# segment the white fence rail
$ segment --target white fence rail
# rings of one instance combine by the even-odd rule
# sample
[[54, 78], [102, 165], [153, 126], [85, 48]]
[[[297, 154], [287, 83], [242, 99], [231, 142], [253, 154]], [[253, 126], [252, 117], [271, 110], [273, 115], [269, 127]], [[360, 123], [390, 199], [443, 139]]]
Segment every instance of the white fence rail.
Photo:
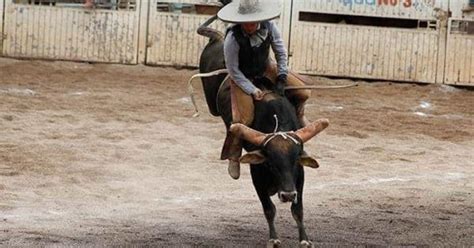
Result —
[[445, 62], [439, 55], [445, 51], [438, 45], [442, 35], [437, 8], [433, 1], [409, 0], [328, 0], [303, 0], [294, 2], [293, 15], [291, 26], [292, 32], [290, 42], [290, 64], [293, 69], [301, 73], [335, 76], [432, 83], [442, 81], [442, 76], [437, 73], [440, 64]]
[[139, 22], [139, 15], [137, 10], [110, 10], [98, 9], [88, 10], [81, 8], [26, 4], [16, 4], [10, 0], [6, 0], [4, 31], [3, 55], [14, 57], [37, 58], [118, 63], [132, 64], [137, 62], [137, 54]]
[[[161, 7], [156, 0], [151, 3], [148, 23], [147, 48], [146, 64], [158, 65], [198, 66], [200, 53], [207, 43], [208, 38], [197, 35], [196, 31], [200, 24], [204, 22], [212, 16], [213, 9], [206, 11], [205, 7], [219, 4], [217, 0], [182, 0], [178, 1], [174, 0], [160, 0]], [[281, 18], [277, 21], [287, 42], [289, 38], [289, 26], [291, 1], [286, 1], [280, 0], [282, 4], [282, 13]], [[228, 25], [218, 20], [211, 26], [225, 33]], [[200, 8], [204, 8], [204, 12], [198, 13]]]
[[5, 12], [4, 11], [5, 0], [0, 0], [0, 55], [2, 54], [3, 42], [3, 34], [4, 34], [3, 30], [4, 24], [3, 25], [4, 16]]
[[465, 12], [461, 11], [468, 6], [468, 0], [450, 0], [450, 9], [452, 12], [452, 18], [450, 18], [448, 23], [447, 42], [445, 74], [444, 82], [448, 84], [474, 86], [474, 12]]
[[[467, 6], [468, 0], [437, 1], [433, 0], [279, 0], [282, 5], [282, 14], [277, 21], [289, 50], [291, 68], [301, 73], [323, 75], [417, 82], [474, 85], [474, 13], [465, 13], [460, 10]], [[207, 43], [207, 38], [199, 36], [195, 30], [216, 12], [218, 0], [96, 0], [105, 4], [90, 10], [83, 8], [83, 4], [65, 4], [68, 0], [43, 0], [39, 1], [17, 0], [0, 0], [0, 55], [25, 58], [37, 58], [131, 64], [140, 63], [155, 65], [186, 66], [197, 67], [200, 53]], [[212, 27], [225, 32], [226, 24], [216, 20]], [[448, 9], [452, 14], [452, 19], [448, 20], [439, 14], [448, 13]]]
[[[199, 54], [207, 43], [207, 38], [200, 36], [196, 33], [197, 28], [210, 17], [210, 15], [193, 13], [182, 13], [187, 12], [195, 11], [195, 4], [199, 4], [199, 1], [180, 1], [179, 6], [173, 3], [177, 1], [160, 1], [161, 5], [155, 0], [151, 4], [148, 25], [146, 63], [154, 65], [194, 66], [198, 65]], [[213, 27], [224, 32], [226, 27], [224, 23], [217, 20]]]
[[449, 19], [449, 28], [447, 46], [447, 51], [445, 71], [445, 83], [459, 85], [470, 85], [474, 86], [474, 20], [458, 19]]
[[297, 71], [303, 73], [334, 76], [395, 80], [400, 81], [435, 82], [436, 78], [438, 48], [437, 44], [439, 37], [438, 32], [429, 30], [417, 31], [409, 31], [401, 29], [329, 24], [302, 23], [294, 27], [291, 45], [292, 56], [291, 61], [291, 67]]

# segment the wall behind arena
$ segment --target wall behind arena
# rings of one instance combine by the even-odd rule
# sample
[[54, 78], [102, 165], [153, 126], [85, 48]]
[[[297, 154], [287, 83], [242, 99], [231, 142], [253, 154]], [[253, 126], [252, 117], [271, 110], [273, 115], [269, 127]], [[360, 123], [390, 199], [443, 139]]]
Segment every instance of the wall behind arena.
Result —
[[[282, 14], [277, 21], [288, 46], [290, 66], [296, 71], [307, 74], [414, 82], [474, 85], [474, 70], [473, 39], [474, 16], [461, 11], [467, 6], [468, 0], [281, 0]], [[29, 58], [135, 64], [139, 63], [162, 65], [194, 67], [198, 65], [199, 55], [208, 41], [196, 33], [197, 27], [217, 11], [218, 0], [119, 0], [101, 1], [97, 8], [90, 10], [83, 8], [82, 4], [65, 3], [66, 0], [41, 0], [42, 4], [28, 4], [29, 1], [9, 0], [0, 0], [0, 13], [4, 16], [0, 20], [0, 52], [2, 56]], [[224, 32], [227, 25], [217, 20], [214, 27]]]

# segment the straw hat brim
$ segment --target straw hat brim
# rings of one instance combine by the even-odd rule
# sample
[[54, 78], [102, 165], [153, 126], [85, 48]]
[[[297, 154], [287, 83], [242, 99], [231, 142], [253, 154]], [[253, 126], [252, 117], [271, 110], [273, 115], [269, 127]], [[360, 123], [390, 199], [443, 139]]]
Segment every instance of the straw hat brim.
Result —
[[238, 2], [234, 1], [221, 9], [218, 13], [218, 18], [225, 22], [234, 23], [260, 22], [269, 20], [274, 19], [280, 16], [281, 9], [279, 3], [270, 3], [265, 1], [262, 3], [263, 5], [260, 11], [255, 13], [247, 14], [242, 14], [238, 12], [239, 6]]

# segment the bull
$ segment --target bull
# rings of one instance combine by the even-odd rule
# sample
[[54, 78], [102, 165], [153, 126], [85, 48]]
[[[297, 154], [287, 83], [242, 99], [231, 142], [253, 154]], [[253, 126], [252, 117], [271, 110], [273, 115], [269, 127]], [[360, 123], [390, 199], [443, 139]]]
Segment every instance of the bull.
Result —
[[[292, 214], [298, 226], [300, 247], [313, 247], [307, 235], [303, 221], [303, 202], [304, 166], [315, 168], [319, 166], [316, 160], [307, 155], [304, 151], [304, 144], [328, 126], [328, 120], [324, 119], [316, 121], [305, 127], [301, 127], [297, 118], [295, 109], [288, 99], [277, 94], [273, 93], [273, 84], [265, 81], [257, 82], [259, 88], [267, 92], [263, 100], [255, 102], [255, 115], [253, 124], [249, 127], [238, 123], [232, 124], [232, 116], [229, 80], [225, 80], [226, 76], [221, 74], [206, 78], [202, 78], [203, 89], [208, 107], [212, 115], [221, 117], [226, 127], [227, 132], [231, 135], [236, 135], [245, 141], [243, 146], [247, 153], [240, 158], [241, 163], [250, 164], [251, 177], [269, 227], [269, 238], [268, 245], [274, 247], [280, 246], [281, 242], [278, 237], [274, 224], [276, 209], [270, 197], [277, 194], [281, 202], [290, 202]], [[207, 74], [225, 68], [223, 49], [224, 34], [207, 26], [217, 18], [215, 15], [198, 28], [198, 34], [208, 37], [209, 41], [201, 54], [199, 67], [200, 73]]]

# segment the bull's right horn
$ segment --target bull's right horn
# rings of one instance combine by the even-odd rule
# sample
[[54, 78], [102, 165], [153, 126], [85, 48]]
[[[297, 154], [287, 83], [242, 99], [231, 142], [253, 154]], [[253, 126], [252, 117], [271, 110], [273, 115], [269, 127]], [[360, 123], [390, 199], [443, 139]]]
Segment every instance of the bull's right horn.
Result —
[[240, 123], [236, 123], [231, 125], [229, 131], [235, 135], [257, 146], [260, 146], [263, 142], [265, 138], [265, 134], [263, 133], [248, 127]]
[[305, 127], [298, 129], [295, 133], [303, 142], [304, 143], [306, 142], [323, 130], [329, 125], [329, 121], [326, 119], [320, 119], [316, 121], [311, 123]]

